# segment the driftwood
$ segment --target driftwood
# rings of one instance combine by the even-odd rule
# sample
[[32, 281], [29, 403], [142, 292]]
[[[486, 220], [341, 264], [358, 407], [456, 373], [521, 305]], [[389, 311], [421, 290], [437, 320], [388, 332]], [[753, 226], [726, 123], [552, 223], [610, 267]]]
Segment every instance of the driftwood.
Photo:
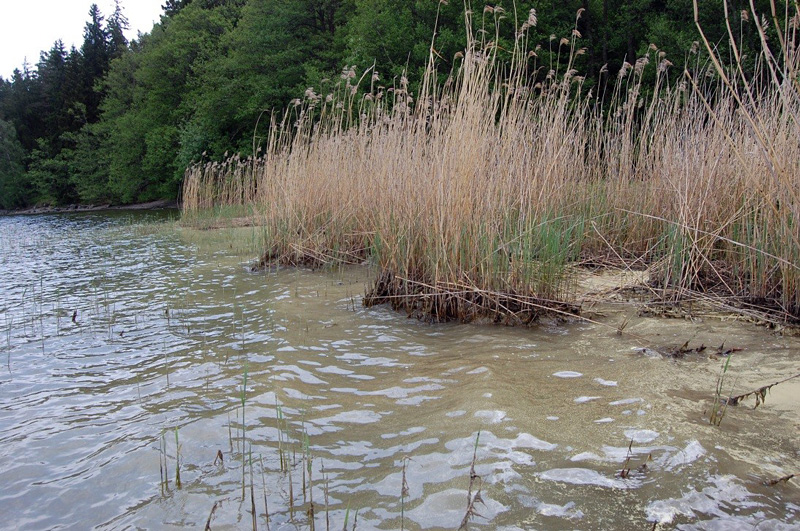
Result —
[[782, 477], [775, 479], [764, 481], [763, 484], [767, 486], [772, 486], [776, 485], [781, 482], [787, 482], [791, 479], [797, 476], [797, 474], [789, 474]]
[[756, 397], [756, 402], [754, 409], [761, 405], [765, 400], [767, 392], [773, 387], [784, 382], [800, 377], [800, 373], [794, 375], [774, 383], [767, 385], [761, 387], [749, 392], [735, 396], [732, 396], [727, 399], [727, 403], [734, 406], [739, 404], [739, 402], [751, 396]]

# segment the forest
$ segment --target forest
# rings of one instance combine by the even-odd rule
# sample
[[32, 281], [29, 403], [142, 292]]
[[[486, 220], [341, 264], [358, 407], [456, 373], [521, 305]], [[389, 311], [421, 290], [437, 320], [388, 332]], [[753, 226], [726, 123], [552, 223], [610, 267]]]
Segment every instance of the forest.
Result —
[[[128, 26], [122, 2], [107, 16], [91, 4], [80, 48], [67, 49], [59, 40], [41, 54], [36, 65], [23, 64], [9, 79], [0, 78], [0, 209], [17, 209], [36, 205], [127, 204], [158, 199], [178, 199], [185, 170], [193, 163], [226, 159], [234, 153], [246, 157], [258, 149], [273, 116], [281, 116], [305, 94], [329, 94], [343, 74], [369, 80], [355, 85], [368, 92], [376, 85], [395, 87], [403, 80], [411, 93], [417, 91], [427, 64], [432, 61], [444, 79], [465, 47], [467, 30], [496, 40], [499, 60], [512, 49], [516, 33], [526, 23], [527, 45], [539, 66], [528, 73], [532, 83], [568, 66], [583, 78], [579, 90], [597, 95], [617, 79], [617, 73], [654, 49], [673, 66], [673, 77], [705, 63], [707, 52], [696, 44], [699, 39], [691, 0], [600, 0], [468, 2], [437, 0], [167, 0], [159, 23], [129, 43], [124, 34]], [[728, 0], [728, 22], [734, 31], [741, 66], [751, 74], [761, 41], [747, 1]], [[719, 57], [732, 59], [722, 0], [700, 1], [699, 22]], [[652, 89], [656, 81], [656, 64], [642, 76], [644, 90]], [[770, 13], [769, 1], [755, 1], [755, 12]], [[576, 49], [569, 53], [564, 43], [575, 43]]]

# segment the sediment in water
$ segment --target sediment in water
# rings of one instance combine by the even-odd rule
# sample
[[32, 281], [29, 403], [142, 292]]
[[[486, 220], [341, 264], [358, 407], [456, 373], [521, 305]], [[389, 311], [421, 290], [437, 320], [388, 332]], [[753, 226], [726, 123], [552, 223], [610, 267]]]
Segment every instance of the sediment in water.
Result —
[[[587, 293], [563, 291], [561, 298], [545, 297], [518, 289], [501, 290], [489, 289], [467, 279], [460, 282], [427, 279], [424, 275], [404, 275], [381, 267], [377, 275], [366, 288], [362, 303], [367, 308], [384, 304], [411, 317], [430, 322], [458, 321], [464, 323], [482, 322], [512, 326], [528, 326], [538, 323], [541, 318], [569, 319], [580, 318]], [[734, 314], [761, 324], [784, 327], [788, 331], [795, 330], [800, 321], [800, 309], [783, 307], [778, 298], [753, 297], [745, 290], [735, 296], [721, 288], [719, 278], [716, 284], [698, 282], [691, 291], [674, 289], [663, 277], [663, 272], [639, 273], [634, 281], [623, 287], [624, 264], [608, 264], [601, 267], [584, 268], [580, 265], [570, 266], [577, 277], [586, 276], [598, 271], [606, 271], [619, 281], [605, 290], [591, 292], [592, 303], [624, 299], [642, 307], [639, 314], [663, 317], [685, 317], [695, 312], [718, 315]], [[299, 267], [315, 270], [338, 266], [359, 265], [378, 262], [366, 242], [351, 238], [337, 249], [319, 248], [295, 243], [281, 246], [274, 245], [249, 267], [252, 272], [278, 267]]]
[[[535, 324], [541, 317], [570, 318], [580, 317], [580, 303], [561, 300], [555, 300], [511, 290], [503, 291], [484, 289], [473, 283], [463, 283], [407, 278], [383, 268], [374, 280], [368, 285], [362, 303], [367, 308], [387, 303], [393, 310], [404, 312], [410, 317], [431, 322], [458, 321], [464, 323], [481, 321], [512, 326]], [[362, 245], [351, 245], [347, 250], [325, 251], [296, 248], [280, 250], [274, 247], [251, 266], [251, 272], [277, 266], [290, 267], [305, 267], [313, 270], [336, 265], [350, 265], [367, 263], [370, 259], [368, 249]]]

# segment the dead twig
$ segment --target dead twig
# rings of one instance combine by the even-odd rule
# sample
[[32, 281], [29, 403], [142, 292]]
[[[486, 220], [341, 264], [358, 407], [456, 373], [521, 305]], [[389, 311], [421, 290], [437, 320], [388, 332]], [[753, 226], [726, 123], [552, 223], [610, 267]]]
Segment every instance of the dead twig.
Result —
[[218, 507], [218, 506], [222, 505], [220, 501], [215, 501], [214, 505], [213, 505], [205, 526], [205, 531], [209, 531], [212, 529], [211, 528], [210, 524]]
[[767, 480], [763, 482], [764, 485], [769, 486], [773, 486], [778, 484], [779, 483], [784, 482], [784, 483], [797, 476], [799, 474], [789, 474], [782, 477], [775, 479]]
[[755, 409], [760, 405], [765, 402], [767, 392], [771, 390], [772, 387], [793, 379], [800, 377], [800, 373], [799, 373], [782, 380], [758, 388], [749, 392], [735, 396], [729, 397], [727, 400], [727, 404], [735, 406], [741, 401], [753, 395], [756, 399], [756, 403], [753, 409]]

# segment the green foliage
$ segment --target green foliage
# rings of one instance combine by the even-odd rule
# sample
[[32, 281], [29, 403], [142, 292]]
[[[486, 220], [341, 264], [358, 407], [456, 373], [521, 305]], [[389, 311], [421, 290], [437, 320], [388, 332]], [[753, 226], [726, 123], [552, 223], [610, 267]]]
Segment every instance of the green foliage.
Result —
[[242, 7], [237, 25], [221, 39], [218, 55], [198, 66], [197, 75], [190, 81], [182, 109], [192, 117], [181, 125], [181, 151], [179, 157], [183, 168], [186, 162], [197, 160], [207, 151], [209, 157], [218, 158], [228, 151], [250, 152], [256, 124], [262, 113], [281, 112], [293, 98], [301, 96], [308, 86], [319, 86], [322, 79], [339, 70], [345, 47], [344, 41], [345, 23], [352, 9], [351, 0], [250, 0]]
[[236, 11], [226, 6], [206, 9], [198, 2], [184, 7], [172, 17], [155, 26], [149, 35], [143, 36], [137, 50], [124, 55], [113, 63], [106, 82], [107, 96], [103, 105], [104, 119], [102, 125], [108, 136], [109, 182], [114, 193], [124, 202], [142, 201], [160, 197], [176, 198], [184, 167], [179, 166], [181, 130], [191, 121], [191, 104], [187, 97], [195, 75], [217, 54], [221, 37], [232, 29]]
[[69, 179], [81, 202], [95, 204], [116, 202], [118, 198], [108, 186], [107, 169], [108, 165], [107, 161], [108, 155], [104, 148], [104, 139], [102, 129], [96, 124], [88, 125], [72, 136], [74, 147], [68, 167], [69, 171]]
[[6, 121], [0, 120], [0, 207], [7, 209], [19, 208], [27, 203], [27, 198], [30, 193], [23, 178], [24, 172], [23, 160], [24, 154], [22, 146], [17, 138], [16, 132], [12, 124]]
[[39, 139], [39, 148], [31, 151], [27, 176], [32, 186], [38, 203], [49, 205], [60, 205], [72, 203], [78, 198], [69, 177], [69, 167], [71, 156], [70, 150], [60, 150], [54, 153], [50, 151], [45, 139]]
[[118, 2], [115, 11], [106, 25], [97, 4], [91, 6], [80, 49], [73, 48], [68, 52], [61, 41], [56, 41], [50, 50], [42, 53], [34, 71], [25, 66], [15, 72], [10, 82], [3, 82], [0, 94], [0, 118], [13, 124], [18, 139], [24, 151], [23, 166], [24, 173], [14, 178], [20, 183], [12, 188], [26, 192], [7, 196], [4, 189], [3, 203], [20, 207], [32, 204], [65, 204], [79, 201], [88, 202], [111, 197], [104, 185], [107, 180], [101, 163], [105, 158], [104, 143], [99, 141], [101, 129], [89, 128], [100, 121], [100, 105], [105, 96], [103, 80], [108, 72], [110, 61], [124, 54], [128, 47], [123, 31], [128, 25]]

